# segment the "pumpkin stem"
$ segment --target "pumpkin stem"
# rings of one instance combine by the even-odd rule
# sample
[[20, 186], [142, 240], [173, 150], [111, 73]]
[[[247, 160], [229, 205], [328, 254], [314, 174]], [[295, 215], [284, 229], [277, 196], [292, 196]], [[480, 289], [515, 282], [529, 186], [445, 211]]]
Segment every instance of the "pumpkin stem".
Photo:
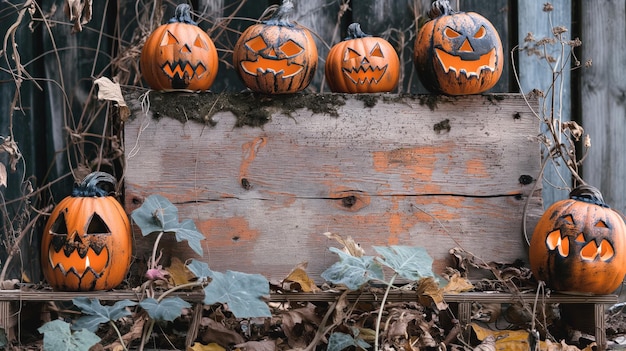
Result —
[[263, 23], [267, 25], [276, 25], [280, 26], [295, 27], [294, 23], [292, 23], [291, 18], [294, 9], [294, 5], [292, 0], [283, 0], [281, 4], [271, 18]]
[[597, 188], [590, 185], [580, 185], [572, 190], [569, 195], [570, 199], [581, 201], [597, 205], [606, 208], [610, 208], [604, 201], [601, 192]]
[[175, 16], [170, 19], [168, 23], [184, 23], [188, 24], [197, 25], [197, 23], [191, 19], [191, 9], [190, 5], [189, 5], [185, 3], [178, 5], [175, 10]]
[[438, 17], [443, 16], [450, 15], [454, 13], [450, 4], [449, 0], [435, 0], [432, 4], [431, 10], [430, 10], [428, 14], [431, 19], [434, 19]]
[[370, 37], [371, 35], [364, 33], [361, 29], [361, 27], [359, 23], [353, 23], [351, 24], [350, 24], [347, 30], [347, 36], [344, 40], [358, 39], [359, 38]]
[[109, 174], [104, 172], [93, 172], [88, 175], [73, 189], [72, 194], [73, 197], [105, 197], [109, 195], [109, 192], [101, 187], [98, 186], [98, 184], [103, 183], [108, 183], [114, 186], [116, 185], [116, 178]]

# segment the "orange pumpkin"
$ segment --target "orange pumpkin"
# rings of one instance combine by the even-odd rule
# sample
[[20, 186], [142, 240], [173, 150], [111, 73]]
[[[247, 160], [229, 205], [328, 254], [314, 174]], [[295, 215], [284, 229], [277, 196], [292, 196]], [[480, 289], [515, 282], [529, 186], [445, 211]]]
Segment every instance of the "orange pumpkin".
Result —
[[501, 40], [495, 28], [485, 17], [473, 12], [453, 12], [448, 0], [438, 0], [433, 3], [433, 8], [430, 13], [432, 17], [419, 31], [414, 44], [414, 60], [421, 83], [431, 92], [453, 95], [478, 94], [486, 91], [494, 86], [498, 81], [505, 65]]
[[547, 286], [559, 291], [566, 291], [603, 294], [614, 292], [621, 284], [626, 274], [626, 226], [622, 216], [604, 203], [601, 193], [595, 188], [590, 186], [580, 186], [572, 191], [569, 199], [559, 201], [550, 206], [542, 216], [534, 230], [529, 249], [530, 266], [535, 278], [545, 281]]
[[177, 5], [175, 16], [166, 24], [160, 26], [150, 34], [143, 47], [140, 59], [140, 66], [143, 78], [153, 90], [174, 90], [178, 89], [195, 90], [209, 90], [217, 75], [219, 62], [216, 48], [213, 42], [206, 32], [201, 29], [190, 17], [190, 6], [186, 4]]
[[233, 49], [233, 59], [235, 68], [246, 87], [256, 92], [268, 94], [276, 94], [293, 93], [304, 90], [310, 83], [316, 71], [318, 60], [318, 55], [315, 42], [309, 30], [290, 21], [289, 17], [294, 8], [291, 0], [283, 0], [282, 4], [270, 20], [248, 27], [242, 34]]
[[53, 210], [44, 230], [41, 243], [41, 255], [42, 271], [47, 281], [55, 290], [76, 291], [109, 290], [116, 287], [123, 281], [129, 268], [132, 252], [131, 229], [130, 222], [124, 210], [115, 197], [109, 195], [97, 185], [104, 182], [115, 185], [115, 178], [107, 173], [95, 172], [88, 175], [74, 190], [71, 195], [63, 199]]
[[362, 31], [359, 23], [353, 23], [348, 28], [348, 35], [346, 39], [331, 48], [327, 57], [325, 67], [325, 74], [328, 84], [333, 92], [350, 93], [367, 93], [388, 92], [394, 90], [398, 84], [400, 72], [400, 64], [398, 56], [392, 45], [383, 38], [369, 36]]

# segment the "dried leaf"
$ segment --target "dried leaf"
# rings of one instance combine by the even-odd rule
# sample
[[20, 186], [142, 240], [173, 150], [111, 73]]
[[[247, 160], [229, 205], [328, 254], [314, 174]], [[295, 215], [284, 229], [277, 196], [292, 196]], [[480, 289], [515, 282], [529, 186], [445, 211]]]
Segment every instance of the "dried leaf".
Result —
[[[493, 335], [489, 335], [476, 347], [472, 350], [475, 351], [496, 351], [496, 343], [495, 338]], [[511, 349], [506, 349], [509, 350]]]
[[[0, 153], [6, 153], [9, 155], [11, 172], [15, 172], [18, 162], [22, 157], [21, 153], [17, 144], [12, 138], [9, 136], [5, 138], [0, 137], [4, 141], [0, 145]], [[6, 174], [6, 169], [5, 172]]]
[[212, 319], [208, 318], [202, 318], [202, 325], [205, 326], [205, 330], [202, 335], [202, 342], [206, 344], [213, 343], [220, 345], [227, 345], [240, 344], [245, 342], [245, 339], [237, 332]]
[[170, 266], [165, 269], [169, 272], [169, 277], [174, 286], [176, 286], [188, 283], [194, 276], [189, 270], [184, 263], [177, 257], [172, 257]]
[[69, 20], [74, 22], [74, 26], [72, 28], [72, 33], [81, 32], [82, 30], [82, 25], [88, 23], [92, 18], [92, 0], [65, 0], [64, 11], [65, 15], [69, 18]]
[[324, 235], [329, 238], [335, 240], [345, 247], [341, 249], [348, 254], [355, 257], [362, 257], [365, 253], [364, 249], [359, 244], [355, 242], [351, 236], [345, 239], [339, 235], [329, 232], [325, 232]]
[[449, 281], [447, 285], [443, 289], [443, 293], [458, 293], [470, 291], [474, 289], [473, 284], [467, 279], [461, 276], [459, 272], [455, 272], [452, 276], [449, 277]]
[[235, 347], [240, 348], [241, 348], [246, 351], [272, 351], [276, 350], [276, 345], [275, 341], [271, 340], [264, 340], [262, 341], [249, 341], [241, 344], [235, 345]]
[[0, 186], [4, 186], [6, 189], [7, 185], [7, 175], [6, 166], [2, 163], [0, 163]]
[[416, 290], [418, 297], [420, 303], [425, 306], [430, 306], [432, 302], [428, 299], [435, 303], [436, 307], [440, 310], [444, 310], [448, 307], [444, 300], [444, 291], [439, 285], [433, 277], [427, 277], [420, 280]]
[[187, 351], [225, 351], [226, 349], [219, 345], [215, 343], [209, 343], [208, 345], [204, 345], [200, 343], [195, 343], [191, 346], [187, 346]]
[[122, 94], [120, 85], [112, 81], [106, 77], [102, 77], [95, 80], [94, 82], [98, 87], [98, 91], [97, 95], [98, 99], [103, 100], [111, 101], [115, 103], [119, 108], [119, 113], [121, 121], [125, 122], [130, 115], [130, 110], [127, 105], [124, 99]]
[[306, 272], [307, 262], [302, 262], [295, 267], [284, 280], [284, 283], [297, 283], [295, 284], [290, 284], [289, 287], [291, 290], [295, 290], [305, 292], [319, 292], [320, 290], [316, 285], [314, 280], [310, 278]]

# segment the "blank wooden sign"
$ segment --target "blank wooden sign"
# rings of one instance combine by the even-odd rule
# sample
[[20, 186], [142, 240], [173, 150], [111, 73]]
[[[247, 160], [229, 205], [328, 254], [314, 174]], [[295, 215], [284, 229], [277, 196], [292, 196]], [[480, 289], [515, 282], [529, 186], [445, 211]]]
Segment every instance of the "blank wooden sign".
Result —
[[[425, 247], [434, 260], [434, 271], [439, 273], [452, 263], [450, 248], [461, 247], [486, 260], [510, 263], [517, 259], [528, 260], [522, 229], [524, 207], [530, 195], [527, 221], [530, 233], [542, 211], [541, 184], [531, 193], [540, 168], [539, 120], [532, 115], [522, 96], [512, 94], [451, 97], [428, 96], [309, 94], [269, 97], [250, 94], [200, 94], [150, 93], [149, 101], [129, 92], [126, 97], [134, 115], [125, 124], [125, 206], [129, 213], [140, 205], [144, 198], [155, 193], [165, 196], [178, 207], [180, 219], [192, 218], [206, 238], [203, 242], [204, 257], [199, 257], [186, 245], [170, 238], [162, 244], [165, 264], [170, 257], [203, 259], [216, 271], [234, 270], [249, 273], [260, 273], [273, 280], [283, 279], [297, 263], [307, 262], [310, 275], [321, 282], [319, 275], [338, 259], [328, 248], [339, 244], [322, 234], [328, 232], [351, 237], [363, 246], [367, 255], [376, 255], [371, 246], [406, 245]], [[135, 249], [140, 260], [151, 252], [154, 238], [142, 236], [135, 226]]]

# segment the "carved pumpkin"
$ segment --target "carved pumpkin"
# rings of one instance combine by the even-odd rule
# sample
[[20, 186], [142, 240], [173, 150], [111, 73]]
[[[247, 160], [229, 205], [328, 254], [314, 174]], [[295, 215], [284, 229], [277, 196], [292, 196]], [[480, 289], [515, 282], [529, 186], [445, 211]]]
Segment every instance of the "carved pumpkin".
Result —
[[307, 29], [290, 21], [289, 16], [293, 10], [293, 3], [289, 0], [285, 0], [270, 20], [248, 27], [239, 38], [233, 50], [234, 66], [246, 87], [256, 92], [268, 94], [275, 94], [292, 93], [304, 90], [310, 83], [315, 73], [318, 61], [317, 49], [313, 38]]
[[325, 74], [328, 84], [333, 92], [350, 93], [366, 93], [389, 92], [396, 88], [399, 80], [400, 65], [398, 56], [392, 45], [383, 38], [373, 37], [363, 33], [358, 23], [352, 23], [348, 29], [348, 37], [343, 41], [333, 46], [330, 50], [326, 60], [325, 69]]
[[559, 201], [550, 206], [542, 216], [534, 230], [529, 249], [530, 266], [536, 278], [545, 281], [546, 285], [556, 290], [601, 294], [607, 294], [616, 290], [621, 284], [626, 273], [626, 227], [622, 216], [608, 207], [604, 202], [601, 194], [596, 188], [589, 186], [580, 186], [572, 191], [569, 199]]
[[433, 8], [430, 13], [432, 17], [419, 31], [414, 44], [414, 60], [421, 83], [431, 92], [453, 95], [476, 94], [484, 92], [491, 88], [499, 81], [504, 65], [502, 43], [496, 30], [486, 18], [474, 12], [453, 12], [447, 0], [438, 0], [433, 3]]
[[147, 38], [141, 53], [140, 66], [143, 77], [151, 88], [155, 90], [170, 90], [174, 89], [199, 90], [208, 90], [216, 79], [218, 68], [218, 58], [217, 51], [213, 42], [206, 32], [201, 29], [190, 17], [190, 6], [186, 4], [177, 5], [175, 16], [166, 24], [160, 26]]
[[65, 198], [54, 208], [44, 230], [41, 243], [41, 255], [42, 271], [49, 284], [56, 290], [77, 291], [108, 290], [116, 287], [124, 280], [130, 264], [132, 252], [131, 229], [128, 217], [120, 204], [113, 196], [109, 196], [98, 184], [104, 182], [115, 184], [115, 178], [107, 173], [95, 172], [90, 174], [73, 190], [72, 195]]

